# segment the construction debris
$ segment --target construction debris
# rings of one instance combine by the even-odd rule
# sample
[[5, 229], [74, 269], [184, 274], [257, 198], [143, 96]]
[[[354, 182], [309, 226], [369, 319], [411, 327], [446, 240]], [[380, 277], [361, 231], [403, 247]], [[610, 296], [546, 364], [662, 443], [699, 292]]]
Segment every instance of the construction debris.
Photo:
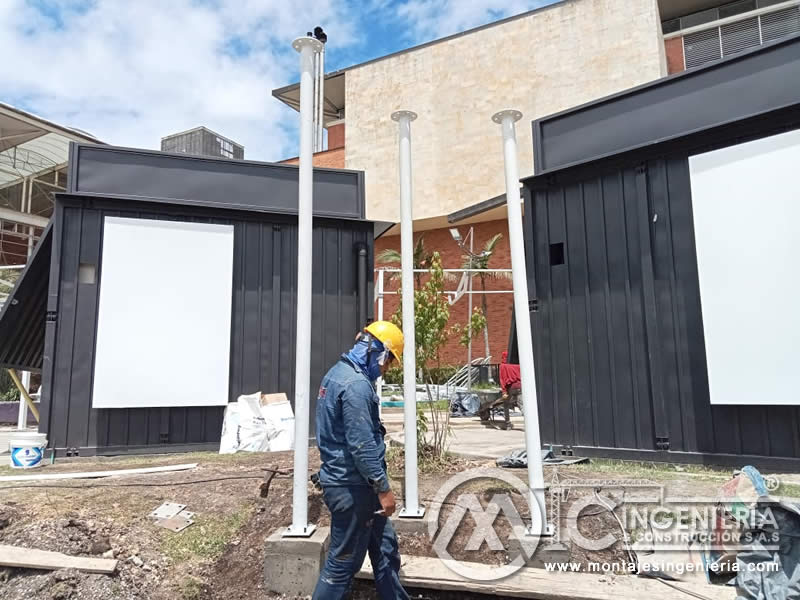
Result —
[[176, 515], [186, 508], [186, 505], [170, 502], [166, 502], [150, 513], [149, 517], [155, 519], [168, 519]]
[[19, 547], [7, 545], [0, 545], [0, 566], [47, 570], [72, 569], [90, 573], [113, 574], [116, 569], [118, 561], [111, 559], [76, 557], [60, 553]]
[[37, 475], [4, 476], [0, 477], [0, 484], [9, 482], [32, 481], [30, 482], [57, 480], [72, 479], [86, 479], [110, 477], [180, 471], [193, 469], [197, 467], [197, 463], [192, 463], [188, 464], [172, 465], [158, 467], [142, 468], [89, 472], [67, 473], [52, 473]]
[[194, 523], [194, 519], [195, 513], [185, 510], [186, 505], [172, 502], [166, 502], [150, 513], [149, 517], [153, 519], [156, 525], [174, 532], [178, 532], [182, 531]]

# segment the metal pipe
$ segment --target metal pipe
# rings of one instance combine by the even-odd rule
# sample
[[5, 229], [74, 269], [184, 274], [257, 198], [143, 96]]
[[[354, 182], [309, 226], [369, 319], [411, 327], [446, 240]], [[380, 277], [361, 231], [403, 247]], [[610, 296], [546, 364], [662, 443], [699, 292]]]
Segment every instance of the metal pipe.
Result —
[[[21, 396], [19, 405], [17, 430], [23, 430], [27, 428], [27, 424], [28, 406]], [[30, 384], [31, 374], [28, 370], [22, 373], [21, 382], [22, 386], [30, 395]]]
[[[378, 273], [377, 292], [377, 302], [378, 306], [377, 313], [377, 320], [382, 321], [384, 317], [384, 271], [380, 269]], [[382, 403], [383, 379], [381, 376], [377, 382], [377, 393], [379, 401], [379, 415], [382, 415]]]
[[367, 295], [368, 291], [367, 284], [367, 249], [365, 245], [359, 243], [358, 252], [358, 258], [357, 271], [359, 298], [359, 319], [361, 328], [366, 327], [367, 323]]
[[300, 37], [293, 42], [293, 46], [300, 54], [300, 138], [298, 204], [298, 258], [295, 387], [295, 442], [293, 488], [293, 520], [285, 536], [309, 537], [317, 527], [308, 523], [308, 461], [310, 385], [312, 294], [313, 157], [313, 74], [314, 56], [321, 49], [321, 43], [309, 37]]
[[313, 92], [312, 123], [313, 136], [312, 153], [317, 153], [317, 125], [318, 103], [318, 84], [319, 62], [318, 55], [314, 53], [313, 60]]
[[[495, 273], [502, 272], [511, 273], [513, 269], [506, 269], [500, 268], [496, 269], [492, 268], [482, 269], [475, 268], [473, 269], [442, 269], [443, 272], [448, 273], [462, 273], [466, 272], [479, 273]], [[402, 269], [381, 267], [376, 269], [376, 271], [382, 271], [390, 273], [398, 273], [402, 272]], [[429, 269], [414, 269], [413, 272], [418, 273], [429, 273]]]
[[325, 59], [325, 45], [323, 44], [321, 52], [319, 54], [319, 67], [320, 71], [319, 76], [319, 94], [318, 117], [318, 129], [317, 133], [318, 137], [318, 142], [317, 147], [319, 152], [324, 151], [324, 107], [325, 99], [324, 95], [325, 75], [324, 67]]
[[468, 363], [468, 393], [472, 390], [472, 378], [473, 373], [472, 364], [472, 328], [471, 324], [472, 308], [473, 274], [471, 273], [474, 248], [474, 232], [473, 227], [470, 227], [469, 238], [470, 236], [469, 262], [468, 289]]
[[421, 518], [424, 514], [424, 509], [419, 505], [418, 490], [416, 407], [416, 376], [413, 260], [412, 176], [410, 123], [418, 117], [411, 111], [401, 110], [393, 113], [390, 117], [399, 124], [399, 175], [401, 212], [401, 260], [402, 314], [404, 341], [403, 360], [404, 410], [405, 452], [405, 489], [404, 506], [399, 516], [409, 518]]
[[505, 178], [514, 299], [514, 306], [521, 381], [521, 392], [524, 412], [526, 449], [528, 458], [528, 482], [530, 493], [532, 523], [528, 533], [538, 536], [545, 533], [546, 519], [539, 421], [530, 317], [520, 197], [517, 145], [515, 133], [515, 124], [522, 116], [521, 112], [514, 110], [505, 110], [495, 114], [491, 120], [501, 125], [505, 167]]

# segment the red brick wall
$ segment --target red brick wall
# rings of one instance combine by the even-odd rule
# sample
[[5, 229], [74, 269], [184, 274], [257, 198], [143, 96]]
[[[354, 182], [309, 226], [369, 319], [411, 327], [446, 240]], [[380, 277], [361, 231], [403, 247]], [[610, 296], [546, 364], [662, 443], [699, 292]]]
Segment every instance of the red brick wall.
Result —
[[670, 74], [678, 73], [684, 71], [685, 67], [683, 41], [683, 37], [676, 37], [665, 40], [665, 46], [667, 62], [668, 72]]
[[[501, 353], [507, 349], [513, 302], [513, 295], [509, 294], [487, 294], [490, 351], [494, 361], [500, 362]], [[498, 243], [489, 265], [495, 268], [510, 268], [510, 251], [508, 241], [508, 228], [506, 219], [474, 224], [474, 249], [476, 253], [480, 252], [485, 242], [498, 232], [504, 236]], [[419, 235], [424, 235], [425, 249], [438, 251], [442, 257], [444, 268], [460, 268], [462, 261], [461, 250], [453, 240], [447, 227], [414, 234], [415, 243]], [[441, 352], [441, 365], [464, 364], [467, 359], [467, 349], [458, 343], [458, 336], [452, 336]], [[458, 323], [463, 325], [467, 324], [468, 300], [466, 293], [460, 300], [450, 307], [450, 325]], [[375, 256], [388, 247], [400, 251], [400, 236], [385, 236], [376, 240]], [[487, 290], [512, 290], [511, 279], [491, 278], [486, 280]], [[398, 296], [386, 295], [384, 302], [384, 317], [388, 320], [398, 307]], [[482, 331], [473, 341], [473, 357], [484, 356], [484, 339]], [[396, 291], [400, 280], [393, 281], [386, 274], [386, 291]], [[445, 290], [455, 290], [460, 282], [456, 273], [456, 278], [445, 282]], [[482, 294], [473, 294], [473, 306], [482, 306]], [[469, 230], [469, 226], [460, 226], [460, 231], [465, 237]], [[473, 286], [475, 290], [481, 289], [480, 280], [476, 277]]]
[[328, 150], [332, 150], [346, 147], [345, 146], [345, 123], [339, 123], [339, 124], [331, 126], [327, 128], [328, 136]]
[[[313, 164], [316, 167], [331, 168], [337, 168], [341, 169], [345, 168], [345, 154], [344, 147], [317, 153], [313, 154]], [[299, 161], [299, 157], [296, 157], [280, 161], [280, 164], [291, 164], [296, 165]]]

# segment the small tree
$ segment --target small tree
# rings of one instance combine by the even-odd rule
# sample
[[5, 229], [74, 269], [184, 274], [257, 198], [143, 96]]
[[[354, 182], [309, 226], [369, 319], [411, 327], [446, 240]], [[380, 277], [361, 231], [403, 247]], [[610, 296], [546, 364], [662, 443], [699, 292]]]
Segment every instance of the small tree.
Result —
[[[431, 256], [428, 280], [414, 292], [415, 315], [415, 334], [416, 364], [421, 373], [427, 390], [430, 412], [430, 420], [422, 412], [418, 411], [416, 434], [421, 448], [428, 446], [435, 459], [441, 459], [446, 451], [447, 437], [449, 433], [449, 409], [443, 418], [436, 408], [429, 383], [431, 382], [430, 369], [439, 363], [439, 354], [442, 347], [447, 341], [450, 331], [448, 324], [450, 315], [449, 304], [444, 294], [444, 274], [441, 258], [438, 252], [433, 252]], [[402, 327], [402, 301], [392, 319], [398, 326]], [[424, 435], [431, 430], [432, 442], [428, 445]]]
[[459, 334], [459, 344], [465, 347], [469, 345], [470, 341], [477, 337], [486, 326], [486, 319], [481, 308], [479, 307], [474, 307], [472, 315], [469, 322], [466, 326], [456, 325], [454, 328], [454, 332]]
[[497, 244], [502, 238], [502, 234], [498, 233], [491, 237], [484, 245], [483, 251], [480, 256], [475, 256], [471, 258], [467, 255], [463, 256], [462, 269], [469, 269], [471, 264], [471, 269], [482, 269], [483, 271], [471, 275], [480, 279], [482, 293], [482, 304], [484, 320], [483, 330], [484, 336], [485, 352], [484, 356], [488, 357], [490, 354], [488, 323], [487, 317], [488, 313], [488, 304], [486, 290], [486, 280], [489, 278], [503, 278], [508, 279], [511, 274], [504, 272], [491, 273], [484, 271], [490, 268], [489, 264]]
[[[431, 264], [432, 254], [426, 248], [424, 242], [424, 234], [420, 234], [415, 244], [413, 254], [413, 269], [427, 269]], [[401, 253], [394, 249], [385, 249], [377, 255], [377, 262], [383, 264], [396, 265], [400, 265], [402, 261]], [[422, 273], [414, 272], [415, 285], [415, 289], [420, 289], [421, 283]], [[400, 273], [394, 273], [392, 276], [393, 279], [399, 278]]]

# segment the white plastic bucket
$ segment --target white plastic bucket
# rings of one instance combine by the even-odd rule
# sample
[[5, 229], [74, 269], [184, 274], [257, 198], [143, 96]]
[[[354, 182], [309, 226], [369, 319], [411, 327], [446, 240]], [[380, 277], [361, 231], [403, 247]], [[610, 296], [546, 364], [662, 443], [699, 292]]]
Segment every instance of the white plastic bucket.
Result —
[[10, 461], [11, 468], [23, 468], [21, 469], [33, 468], [41, 466], [44, 452], [47, 442], [46, 434], [42, 434], [31, 432], [16, 432], [9, 441]]

